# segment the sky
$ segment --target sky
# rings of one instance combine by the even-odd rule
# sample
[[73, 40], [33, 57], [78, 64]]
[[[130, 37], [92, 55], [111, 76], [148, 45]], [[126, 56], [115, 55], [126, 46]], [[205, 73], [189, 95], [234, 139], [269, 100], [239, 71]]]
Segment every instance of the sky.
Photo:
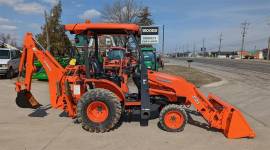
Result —
[[[152, 17], [156, 25], [160, 26], [165, 25], [165, 51], [169, 52], [182, 51], [188, 51], [199, 50], [202, 46], [204, 38], [205, 40], [205, 46], [208, 51], [217, 51], [219, 44], [219, 36], [222, 32], [222, 51], [230, 51], [240, 49], [241, 45], [241, 23], [245, 21], [249, 23], [246, 36], [245, 49], [249, 50], [266, 48], [268, 39], [270, 35], [270, 0], [165, 0], [135, 0], [141, 5], [149, 7], [152, 13]], [[13, 37], [17, 38], [19, 44], [22, 43], [24, 32], [40, 33], [40, 28], [44, 22], [44, 10], [49, 10], [52, 6], [56, 4], [58, 0], [0, 0], [0, 33], [10, 33]], [[91, 19], [92, 22], [102, 22], [101, 13], [105, 5], [113, 3], [113, 0], [62, 0], [63, 7], [62, 22], [64, 24], [84, 22], [86, 18]], [[161, 44], [155, 45], [160, 50]], [[159, 37], [161, 42], [162, 36]]]

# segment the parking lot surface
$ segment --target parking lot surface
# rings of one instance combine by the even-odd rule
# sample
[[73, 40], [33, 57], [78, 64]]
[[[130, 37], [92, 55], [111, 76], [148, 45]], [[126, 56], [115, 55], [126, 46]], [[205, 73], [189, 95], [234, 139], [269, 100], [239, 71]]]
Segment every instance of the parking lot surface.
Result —
[[[188, 124], [183, 132], [175, 133], [168, 133], [158, 128], [158, 119], [151, 120], [148, 127], [141, 127], [139, 122], [123, 122], [120, 127], [110, 132], [101, 134], [91, 133], [84, 131], [79, 124], [74, 124], [72, 119], [65, 117], [61, 111], [49, 108], [49, 95], [47, 82], [33, 81], [33, 88], [32, 93], [43, 106], [43, 107], [37, 110], [25, 109], [18, 108], [15, 103], [16, 93], [14, 89], [14, 84], [15, 80], [0, 79], [0, 150], [56, 150], [75, 150], [73, 149], [81, 150], [85, 149], [98, 150], [140, 149], [145, 150], [183, 149], [187, 150], [206, 149], [220, 150], [237, 149], [241, 150], [254, 149], [269, 149], [270, 145], [270, 104], [269, 100], [270, 94], [270, 83], [269, 74], [258, 72], [248, 73], [244, 73], [237, 69], [228, 67], [218, 66], [201, 63], [192, 63], [193, 67], [222, 78], [221, 84], [214, 84], [200, 88], [205, 93], [209, 92], [214, 93], [237, 107], [241, 110], [248, 121], [257, 134], [256, 139], [235, 139], [237, 140], [226, 139], [222, 133], [213, 131], [189, 124]], [[184, 61], [169, 60], [170, 64], [186, 65]]]

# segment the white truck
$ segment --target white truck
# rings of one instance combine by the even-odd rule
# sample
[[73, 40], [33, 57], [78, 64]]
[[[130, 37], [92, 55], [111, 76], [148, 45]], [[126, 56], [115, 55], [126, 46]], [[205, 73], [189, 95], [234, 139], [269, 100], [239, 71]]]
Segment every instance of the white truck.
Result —
[[10, 79], [13, 78], [16, 73], [18, 73], [18, 71], [20, 60], [20, 51], [16, 49], [4, 48], [0, 48], [0, 73], [1, 77], [3, 75]]

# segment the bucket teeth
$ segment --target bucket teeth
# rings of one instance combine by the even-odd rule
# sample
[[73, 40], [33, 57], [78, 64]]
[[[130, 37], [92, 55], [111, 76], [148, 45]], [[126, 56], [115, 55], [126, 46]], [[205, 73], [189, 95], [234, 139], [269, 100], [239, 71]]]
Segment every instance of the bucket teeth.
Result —
[[21, 108], [30, 108], [35, 109], [41, 106], [43, 106], [37, 102], [37, 101], [30, 92], [26, 90], [23, 90], [17, 93], [16, 102], [17, 106]]

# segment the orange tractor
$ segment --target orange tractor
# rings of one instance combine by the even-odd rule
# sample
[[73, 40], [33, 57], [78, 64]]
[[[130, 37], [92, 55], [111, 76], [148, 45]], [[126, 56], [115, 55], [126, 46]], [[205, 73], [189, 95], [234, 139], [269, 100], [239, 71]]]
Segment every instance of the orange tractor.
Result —
[[[85, 65], [68, 65], [65, 69], [55, 60], [53, 56], [36, 41], [31, 33], [27, 33], [24, 40], [23, 49], [19, 69], [19, 76], [16, 85], [17, 96], [16, 102], [19, 107], [26, 108], [38, 108], [40, 105], [36, 100], [31, 93], [31, 78], [35, 68], [33, 62], [35, 57], [39, 60], [48, 74], [49, 81], [50, 103], [53, 108], [61, 109], [67, 112], [68, 116], [73, 118], [80, 122], [84, 129], [91, 132], [107, 132], [114, 128], [119, 121], [121, 116], [129, 112], [136, 111], [140, 111], [140, 117], [141, 125], [147, 125], [151, 115], [152, 105], [159, 105], [159, 114], [160, 124], [163, 129], [170, 132], [175, 132], [183, 130], [188, 120], [187, 111], [190, 105], [193, 105], [196, 109], [207, 122], [209, 127], [219, 129], [228, 138], [240, 138], [244, 137], [251, 138], [255, 137], [255, 133], [250, 127], [241, 113], [238, 109], [220, 99], [212, 94], [206, 97], [192, 84], [180, 77], [158, 72], [147, 70], [143, 62], [144, 57], [140, 50], [137, 40], [140, 35], [140, 28], [134, 24], [119, 24], [97, 23], [83, 23], [81, 24], [70, 24], [65, 26], [66, 30], [73, 34], [86, 34], [87, 38], [95, 40], [95, 54], [91, 55], [86, 47], [85, 52]], [[98, 36], [104, 34], [127, 34], [133, 44], [128, 44], [138, 52], [139, 58], [136, 72], [133, 73], [133, 78], [139, 92], [136, 96], [128, 96], [131, 94], [125, 92], [112, 80], [110, 76], [104, 73], [96, 58], [99, 50], [98, 45]], [[22, 72], [25, 72], [25, 78], [22, 77]]]

